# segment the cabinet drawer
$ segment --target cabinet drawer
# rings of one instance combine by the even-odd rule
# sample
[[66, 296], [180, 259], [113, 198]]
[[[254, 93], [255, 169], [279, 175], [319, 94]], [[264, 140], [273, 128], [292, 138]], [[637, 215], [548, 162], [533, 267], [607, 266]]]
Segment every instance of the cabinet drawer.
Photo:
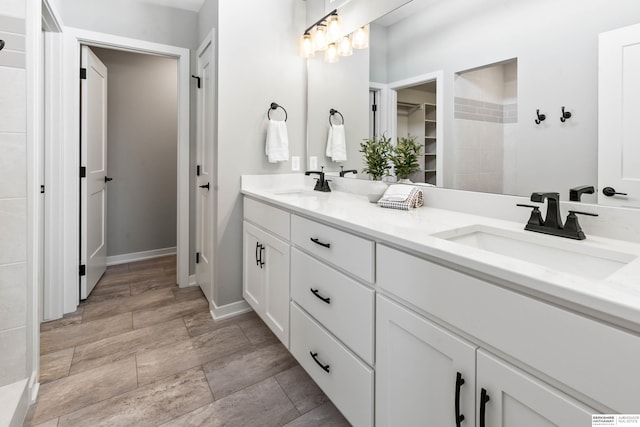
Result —
[[370, 283], [374, 283], [374, 243], [370, 241], [298, 216], [292, 214], [291, 223], [291, 240], [294, 244], [319, 257]]
[[249, 198], [244, 197], [244, 218], [249, 221], [287, 240], [290, 238], [290, 213]]
[[373, 426], [373, 371], [298, 307], [295, 303], [291, 303], [291, 352], [301, 365], [353, 426]]
[[323, 263], [294, 248], [291, 253], [291, 286], [292, 298], [326, 328], [369, 364], [373, 366], [374, 300], [375, 294], [373, 290], [340, 273]]
[[554, 379], [620, 413], [638, 413], [640, 391], [640, 364], [636, 361], [640, 351], [640, 337], [524, 295], [500, 287], [476, 278], [379, 244], [377, 250], [377, 285], [416, 306]]

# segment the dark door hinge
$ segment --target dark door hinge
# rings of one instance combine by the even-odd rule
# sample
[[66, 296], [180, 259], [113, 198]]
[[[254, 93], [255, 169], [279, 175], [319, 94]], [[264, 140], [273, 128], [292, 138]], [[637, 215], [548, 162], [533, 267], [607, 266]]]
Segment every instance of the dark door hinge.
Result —
[[198, 165], [196, 167], [196, 175], [199, 176], [200, 176], [201, 172], [201, 167], [202, 166]]
[[40, 188], [40, 193], [43, 194], [45, 193], [45, 185], [41, 185]]
[[85, 178], [86, 176], [86, 167], [82, 166], [80, 168], [80, 178]]
[[377, 110], [377, 104], [372, 104], [372, 111], [376, 112]]
[[198, 252], [196, 252], [196, 264], [199, 263], [200, 259], [200, 253]]
[[80, 79], [87, 79], [87, 69], [85, 68], [81, 68], [80, 71]]
[[79, 268], [79, 276], [86, 276], [86, 265], [80, 265]]

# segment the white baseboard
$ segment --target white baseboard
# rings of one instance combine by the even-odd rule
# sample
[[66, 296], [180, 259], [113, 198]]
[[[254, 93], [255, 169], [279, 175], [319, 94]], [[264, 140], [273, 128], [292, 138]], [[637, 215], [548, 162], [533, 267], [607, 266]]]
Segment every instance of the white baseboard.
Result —
[[172, 255], [176, 254], [176, 247], [170, 247], [168, 248], [158, 249], [133, 253], [110, 256], [108, 256], [106, 260], [107, 266], [117, 265], [132, 262], [146, 260], [164, 256], [168, 255]]
[[220, 320], [232, 317], [252, 311], [252, 309], [246, 301], [242, 300], [237, 302], [221, 306], [218, 306], [214, 303], [212, 303], [211, 315], [214, 320]]

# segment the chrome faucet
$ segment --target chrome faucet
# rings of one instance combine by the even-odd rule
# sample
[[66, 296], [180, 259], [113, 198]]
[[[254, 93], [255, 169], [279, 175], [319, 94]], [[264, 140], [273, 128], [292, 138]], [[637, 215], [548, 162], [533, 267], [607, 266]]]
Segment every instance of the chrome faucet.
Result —
[[530, 199], [533, 202], [543, 203], [546, 198], [547, 202], [547, 208], [545, 220], [543, 220], [538, 206], [534, 205], [521, 204], [517, 204], [517, 206], [533, 208], [531, 215], [525, 227], [525, 230], [531, 231], [579, 240], [584, 240], [586, 237], [578, 221], [577, 214], [592, 216], [599, 216], [593, 213], [570, 210], [564, 225], [560, 216], [559, 193], [553, 193], [533, 192]]
[[358, 171], [354, 169], [350, 170], [344, 170], [344, 166], [341, 166], [341, 171], [339, 172], [339, 176], [344, 178], [345, 174], [350, 173], [357, 174], [358, 172]]
[[316, 178], [316, 183], [314, 189], [316, 191], [327, 192], [331, 192], [328, 182], [331, 181], [325, 179], [324, 167], [321, 167], [321, 171], [305, 171], [305, 175], [309, 176], [312, 174], [318, 174], [320, 178]]

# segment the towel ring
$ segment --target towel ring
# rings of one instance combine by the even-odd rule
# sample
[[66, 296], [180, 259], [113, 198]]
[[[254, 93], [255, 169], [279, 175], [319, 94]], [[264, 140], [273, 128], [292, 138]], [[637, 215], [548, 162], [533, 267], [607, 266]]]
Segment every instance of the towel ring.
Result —
[[288, 115], [286, 109], [280, 105], [274, 102], [272, 102], [269, 109], [268, 110], [268, 117], [270, 120], [270, 111], [275, 109], [280, 108], [284, 111], [285, 115], [285, 122], [287, 121]]
[[329, 116], [329, 120], [330, 126], [333, 126], [331, 119], [335, 114], [339, 114], [341, 118], [343, 126], [344, 124], [344, 118], [342, 114], [338, 110], [331, 108], [330, 111]]

